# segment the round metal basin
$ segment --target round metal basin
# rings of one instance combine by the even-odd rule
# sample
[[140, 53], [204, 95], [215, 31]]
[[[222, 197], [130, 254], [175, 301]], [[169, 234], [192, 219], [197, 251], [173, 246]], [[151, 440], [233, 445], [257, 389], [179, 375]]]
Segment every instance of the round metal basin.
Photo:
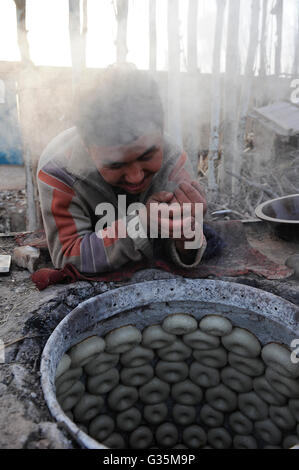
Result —
[[133, 324], [141, 330], [151, 324], [161, 323], [168, 314], [179, 312], [186, 312], [192, 315], [198, 320], [209, 314], [215, 314], [222, 315], [227, 318], [236, 326], [246, 328], [256, 335], [263, 345], [273, 340], [290, 346], [292, 340], [299, 335], [299, 309], [294, 305], [276, 296], [260, 290], [239, 284], [208, 280], [172, 279], [145, 282], [126, 286], [116, 289], [86, 300], [69, 313], [56, 328], [49, 338], [42, 354], [41, 367], [41, 383], [47, 405], [54, 418], [66, 428], [81, 446], [92, 449], [107, 449], [103, 445], [84, 433], [74, 422], [70, 420], [62, 410], [56, 398], [55, 387], [55, 375], [57, 366], [64, 353], [77, 343], [90, 336], [95, 335], [105, 336], [110, 330], [128, 324]]
[[287, 240], [299, 239], [299, 194], [295, 194], [275, 199], [265, 202], [257, 207], [255, 211], [257, 217], [269, 223], [277, 232], [280, 237]]

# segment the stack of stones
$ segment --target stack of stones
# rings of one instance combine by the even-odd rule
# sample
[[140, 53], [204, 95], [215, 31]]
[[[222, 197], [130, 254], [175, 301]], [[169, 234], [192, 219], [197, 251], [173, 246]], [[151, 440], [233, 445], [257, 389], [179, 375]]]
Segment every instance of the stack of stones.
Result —
[[222, 449], [289, 448], [299, 443], [299, 365], [291, 362], [291, 353], [285, 345], [272, 343], [262, 346], [256, 336], [246, 329], [233, 325], [229, 319], [218, 315], [207, 315], [198, 322], [192, 315], [182, 313], [168, 315], [162, 323], [148, 326], [142, 332], [131, 324], [111, 330], [104, 338], [92, 336], [73, 346], [61, 359], [56, 372], [56, 395], [62, 411], [86, 433], [109, 448], [125, 448], [140, 449], [157, 448], [190, 449], [209, 448]]

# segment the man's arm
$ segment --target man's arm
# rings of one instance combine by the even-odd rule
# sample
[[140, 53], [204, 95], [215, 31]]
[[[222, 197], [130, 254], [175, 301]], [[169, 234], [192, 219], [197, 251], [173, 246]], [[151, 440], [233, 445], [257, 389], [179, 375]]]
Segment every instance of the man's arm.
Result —
[[[59, 178], [42, 169], [38, 175], [38, 184], [44, 225], [51, 257], [53, 263], [56, 268], [61, 268], [69, 263], [74, 265], [79, 271], [89, 274], [101, 273], [118, 269], [131, 261], [138, 262], [147, 256], [151, 256], [152, 248], [149, 239], [132, 239], [127, 235], [126, 228], [129, 218], [120, 219], [115, 222], [115, 234], [111, 237], [111, 226], [101, 231], [101, 238], [98, 237], [93, 228], [87, 208], [82, 203], [77, 196], [74, 187], [68, 177], [64, 177], [63, 170], [60, 169]], [[121, 224], [125, 225], [126, 238], [119, 238], [118, 234]]]

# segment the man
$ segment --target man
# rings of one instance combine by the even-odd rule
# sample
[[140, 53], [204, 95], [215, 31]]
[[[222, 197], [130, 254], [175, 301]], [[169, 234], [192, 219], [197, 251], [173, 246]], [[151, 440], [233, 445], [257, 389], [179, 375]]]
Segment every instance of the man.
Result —
[[[123, 67], [109, 67], [96, 82], [86, 87], [82, 86], [75, 99], [74, 114], [76, 126], [60, 134], [47, 146], [40, 159], [38, 170], [38, 185], [44, 225], [52, 261], [57, 269], [71, 262], [83, 274], [93, 274], [116, 270], [128, 263], [152, 257], [155, 240], [151, 239], [150, 227], [152, 222], [151, 207], [158, 203], [190, 203], [192, 208], [189, 222], [183, 217], [169, 219], [159, 215], [154, 217], [158, 227], [158, 236], [163, 237], [166, 227], [170, 226], [168, 240], [161, 240], [173, 261], [179, 266], [194, 267], [199, 264], [206, 247], [206, 240], [202, 234], [200, 247], [194, 250], [186, 249], [185, 241], [190, 241], [190, 233], [187, 238], [184, 229], [187, 221], [194, 225], [195, 203], [202, 203], [206, 212], [206, 201], [202, 190], [192, 174], [191, 166], [185, 153], [170, 142], [164, 135], [162, 106], [156, 83], [147, 74], [127, 65]], [[96, 230], [99, 220], [97, 209], [101, 203], [111, 203], [116, 210], [116, 220], [100, 230]], [[118, 196], [126, 196], [126, 209], [132, 203], [144, 203], [145, 209], [139, 214], [118, 214]], [[145, 232], [143, 237], [130, 236], [129, 223], [137, 218]]]

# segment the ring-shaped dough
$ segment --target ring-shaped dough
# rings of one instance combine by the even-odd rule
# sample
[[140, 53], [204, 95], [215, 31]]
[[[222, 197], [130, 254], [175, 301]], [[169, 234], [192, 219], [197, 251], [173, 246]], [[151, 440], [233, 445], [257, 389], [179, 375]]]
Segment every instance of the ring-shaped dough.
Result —
[[139, 367], [152, 361], [154, 357], [154, 353], [152, 349], [146, 348], [140, 345], [139, 345], [121, 355], [120, 360], [121, 364], [125, 367]]
[[160, 325], [150, 325], [143, 330], [142, 335], [142, 346], [153, 349], [159, 349], [170, 346], [176, 339], [176, 336], [172, 334], [167, 333]]
[[225, 367], [221, 372], [221, 379], [224, 384], [234, 391], [238, 393], [245, 393], [251, 391], [253, 387], [253, 382], [252, 378], [231, 367]]
[[82, 382], [78, 381], [77, 380], [67, 392], [61, 395], [57, 396], [57, 400], [59, 403], [64, 412], [69, 411], [74, 407], [84, 393], [85, 392], [85, 388]]
[[83, 371], [82, 367], [78, 367], [73, 369], [69, 369], [56, 380], [55, 384], [56, 390], [56, 394], [59, 395], [65, 394], [78, 380], [82, 375]]
[[126, 445], [123, 437], [118, 433], [114, 432], [107, 437], [102, 443], [104, 445], [109, 448], [116, 449], [125, 449], [126, 447]]
[[233, 438], [233, 447], [236, 449], [258, 449], [258, 445], [256, 439], [252, 436], [248, 436], [238, 435]]
[[197, 321], [194, 317], [188, 314], [180, 313], [170, 314], [163, 320], [162, 327], [165, 331], [171, 334], [178, 335], [184, 335], [192, 332], [196, 330], [198, 326]]
[[196, 407], [192, 406], [182, 405], [177, 403], [173, 406], [172, 413], [174, 422], [184, 427], [185, 427], [195, 422], [196, 416]]
[[170, 392], [170, 388], [169, 384], [163, 381], [156, 377], [153, 378], [146, 384], [139, 388], [139, 395], [140, 399], [143, 403], [151, 405], [158, 404], [165, 401], [168, 397]]
[[157, 425], [163, 422], [167, 416], [168, 412], [168, 409], [165, 403], [157, 403], [159, 404], [151, 405], [145, 405], [143, 411], [144, 419], [150, 424]]
[[278, 373], [286, 377], [295, 379], [299, 377], [299, 363], [297, 364], [292, 363], [291, 358], [291, 353], [287, 347], [277, 343], [269, 343], [263, 347], [261, 355], [264, 362], [270, 367]]
[[153, 435], [151, 429], [145, 426], [140, 426], [131, 433], [129, 440], [130, 447], [134, 449], [145, 449], [149, 448], [151, 444], [153, 439]]
[[213, 428], [222, 426], [224, 422], [224, 414], [221, 412], [216, 410], [206, 403], [201, 409], [200, 412], [200, 421], [206, 425], [207, 426]]
[[203, 395], [201, 388], [189, 380], [185, 380], [185, 381], [174, 384], [171, 389], [171, 394], [173, 399], [178, 403], [184, 405], [195, 405], [200, 403], [202, 399]]
[[281, 442], [282, 438], [282, 434], [278, 427], [269, 419], [264, 420], [256, 422], [254, 426], [256, 432], [258, 436], [268, 444], [273, 445], [279, 445]]
[[231, 352], [228, 355], [228, 361], [231, 366], [242, 373], [251, 377], [257, 377], [263, 374], [265, 367], [263, 361], [259, 358], [246, 358]]
[[209, 444], [215, 449], [227, 449], [231, 447], [232, 443], [232, 439], [230, 435], [226, 429], [222, 427], [220, 428], [215, 428], [208, 431], [207, 438]]
[[207, 315], [200, 320], [199, 326], [202, 331], [211, 335], [220, 337], [221, 336], [225, 336], [229, 334], [232, 330], [233, 327], [230, 321], [226, 318], [222, 316], [216, 315]]
[[272, 387], [278, 392], [290, 398], [299, 398], [299, 381], [286, 377], [282, 376], [278, 373], [272, 369], [268, 367], [265, 374], [266, 378]]
[[183, 340], [185, 344], [193, 349], [198, 350], [209, 350], [218, 348], [220, 344], [220, 339], [216, 336], [211, 335], [205, 332], [198, 329], [198, 330], [183, 336]]
[[[287, 398], [283, 395], [277, 392], [270, 384], [267, 380], [265, 376], [260, 376], [262, 377], [258, 377], [253, 380], [253, 387], [255, 391], [260, 397], [263, 400], [270, 405], [274, 405], [281, 406], [285, 405], [287, 401]], [[299, 418], [299, 413], [298, 416]]]
[[295, 399], [293, 398], [289, 400], [288, 405], [290, 409], [292, 414], [295, 418], [298, 423], [299, 421], [299, 399]]
[[179, 435], [178, 430], [174, 424], [172, 423], [163, 423], [157, 427], [155, 434], [156, 441], [159, 447], [170, 448], [177, 444]]
[[234, 433], [245, 436], [251, 434], [253, 430], [253, 424], [244, 414], [239, 411], [236, 411], [230, 415], [229, 418], [229, 424]]
[[114, 430], [115, 426], [114, 420], [108, 415], [107, 414], [103, 414], [94, 418], [89, 424], [89, 434], [95, 439], [100, 442], [101, 442], [106, 439], [111, 435]]
[[75, 421], [81, 423], [85, 423], [89, 421], [99, 414], [99, 411], [103, 408], [104, 401], [103, 397], [85, 393], [80, 399], [74, 408], [73, 411]]
[[142, 339], [142, 335], [140, 331], [136, 327], [132, 325], [127, 325], [120, 327], [110, 331], [105, 337], [106, 345], [106, 351], [110, 353], [118, 354], [127, 352], [128, 351], [140, 343]]
[[247, 393], [239, 394], [238, 399], [238, 406], [241, 412], [251, 420], [256, 421], [261, 421], [265, 419], [268, 415], [269, 410], [268, 406], [254, 391]]
[[69, 355], [71, 359], [72, 368], [77, 367], [81, 367], [88, 363], [91, 359], [100, 353], [105, 350], [105, 343], [104, 339], [98, 336], [92, 336], [85, 339], [78, 343], [69, 350]]
[[104, 352], [100, 353], [100, 354], [90, 361], [84, 366], [84, 370], [88, 375], [93, 376], [99, 375], [116, 366], [119, 360], [119, 355], [117, 354], [111, 354]]
[[279, 428], [283, 430], [288, 431], [292, 430], [296, 425], [296, 420], [294, 416], [292, 414], [288, 406], [270, 406], [269, 413], [269, 415], [271, 419]]
[[157, 353], [160, 359], [161, 359], [168, 362], [176, 362], [183, 361], [191, 356], [192, 350], [187, 346], [179, 339], [176, 339], [173, 343], [168, 346], [165, 347], [157, 350]]
[[216, 368], [220, 368], [224, 367], [227, 363], [227, 353], [225, 349], [221, 346], [218, 347], [218, 348], [210, 350], [200, 351], [199, 350], [193, 351], [193, 355], [197, 362], [198, 362], [208, 367]]
[[136, 388], [123, 385], [119, 384], [108, 394], [108, 403], [111, 409], [120, 412], [132, 407], [138, 399], [138, 393]]
[[139, 387], [150, 381], [154, 375], [154, 369], [150, 364], [146, 364], [138, 367], [126, 368], [122, 368], [120, 375], [122, 383], [129, 386]]
[[197, 362], [193, 362], [190, 367], [189, 372], [189, 376], [192, 381], [197, 385], [201, 387], [208, 388], [216, 386], [220, 383], [220, 374], [218, 369], [204, 366], [204, 365]]
[[70, 368], [71, 364], [71, 359], [69, 355], [68, 354], [64, 354], [59, 363], [56, 370], [55, 380], [56, 380], [62, 375]]
[[156, 365], [155, 371], [157, 376], [162, 380], [166, 382], [171, 384], [175, 383], [180, 382], [186, 379], [189, 371], [188, 366], [185, 362], [169, 362], [160, 360]]
[[259, 355], [261, 351], [261, 347], [260, 343], [254, 334], [247, 330], [239, 327], [234, 327], [231, 333], [225, 336], [221, 339], [223, 346], [229, 351], [244, 357], [247, 358], [255, 358]]
[[206, 391], [206, 400], [209, 405], [213, 408], [219, 411], [224, 412], [231, 412], [235, 410], [237, 406], [237, 394], [224, 385], [220, 383], [218, 386], [211, 388]]
[[115, 367], [103, 373], [96, 376], [88, 377], [87, 382], [87, 388], [90, 393], [98, 395], [107, 393], [115, 387], [119, 382], [119, 372]]
[[117, 414], [116, 421], [117, 427], [121, 430], [126, 432], [130, 432], [134, 430], [140, 425], [142, 418], [142, 416], [140, 412], [137, 407], [132, 407], [122, 412]]
[[207, 441], [207, 437], [205, 432], [204, 429], [197, 425], [191, 425], [183, 430], [182, 439], [184, 443], [185, 444], [186, 444], [188, 448], [195, 449], [202, 448], [200, 447], [206, 446], [205, 445]]

